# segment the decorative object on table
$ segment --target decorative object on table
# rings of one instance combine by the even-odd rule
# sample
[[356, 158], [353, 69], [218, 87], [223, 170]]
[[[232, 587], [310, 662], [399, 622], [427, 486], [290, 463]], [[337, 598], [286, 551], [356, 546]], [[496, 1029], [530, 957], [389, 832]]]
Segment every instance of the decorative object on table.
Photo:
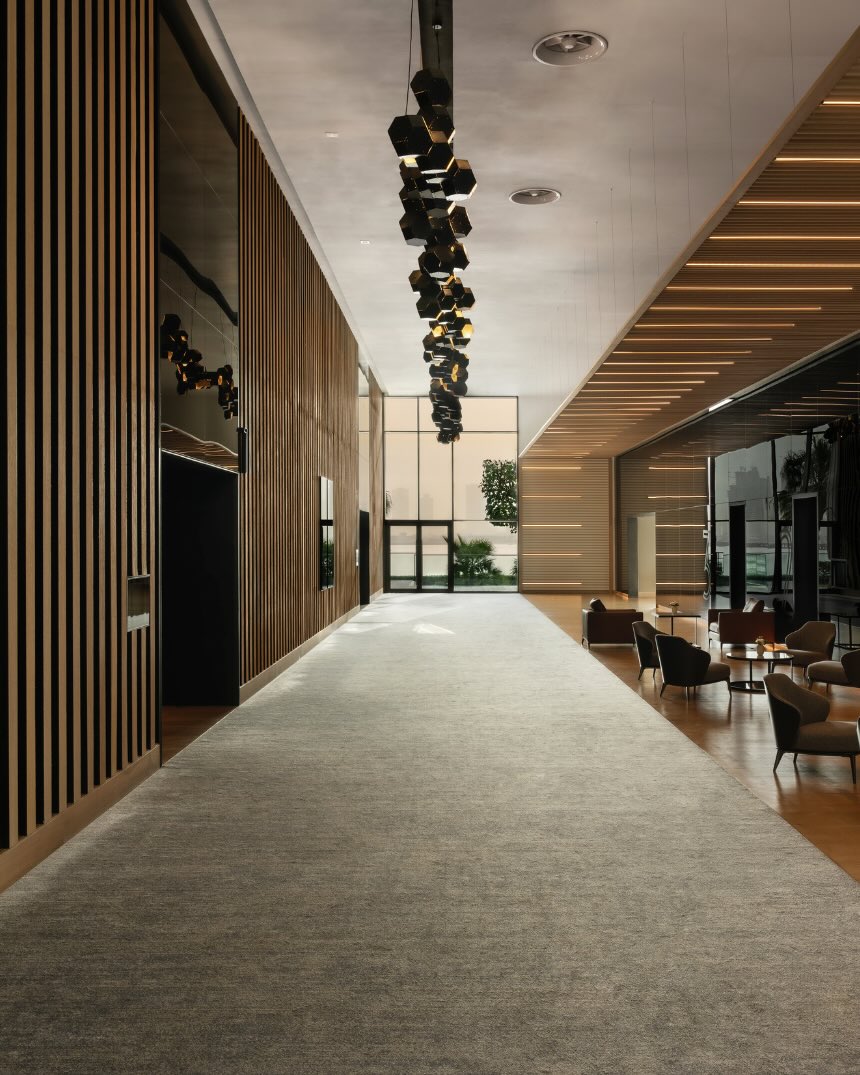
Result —
[[856, 785], [856, 758], [860, 750], [860, 722], [828, 721], [830, 706], [826, 699], [797, 685], [787, 676], [777, 673], [764, 676], [764, 686], [767, 696], [777, 749], [773, 770], [775, 772], [785, 752], [793, 752], [795, 768], [798, 754], [805, 754], [848, 757], [851, 765], [852, 780]]
[[764, 656], [766, 641], [763, 636], [759, 635], [755, 640], [756, 652], [759, 657]]
[[669, 602], [669, 608], [671, 612], [676, 613], [680, 607], [680, 603], [676, 601], [671, 601], [673, 602]]
[[213, 371], [205, 368], [202, 353], [191, 348], [189, 334], [182, 326], [180, 316], [169, 313], [164, 315], [160, 328], [160, 356], [176, 366], [177, 394], [184, 395], [189, 391], [195, 391], [217, 387], [218, 405], [223, 409], [225, 420], [238, 417], [238, 391], [234, 384], [232, 367], [228, 364]]

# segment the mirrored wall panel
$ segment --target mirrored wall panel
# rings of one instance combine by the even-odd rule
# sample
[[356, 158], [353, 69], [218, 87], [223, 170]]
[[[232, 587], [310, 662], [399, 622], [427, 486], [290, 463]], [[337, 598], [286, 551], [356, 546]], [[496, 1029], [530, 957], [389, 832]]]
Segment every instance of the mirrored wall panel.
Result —
[[238, 257], [238, 153], [235, 138], [235, 104], [218, 96], [216, 77], [186, 26], [160, 19], [159, 136], [159, 320], [161, 331], [159, 368], [163, 449], [236, 470], [237, 428], [235, 406], [241, 386], [238, 344], [239, 292]]

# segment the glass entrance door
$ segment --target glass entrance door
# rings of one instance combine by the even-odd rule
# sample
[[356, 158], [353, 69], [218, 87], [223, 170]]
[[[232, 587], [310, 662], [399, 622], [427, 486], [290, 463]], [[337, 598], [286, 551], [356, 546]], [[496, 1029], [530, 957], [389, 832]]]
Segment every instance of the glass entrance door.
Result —
[[453, 525], [449, 522], [424, 523], [409, 521], [386, 521], [384, 546], [385, 566], [385, 590], [391, 592], [447, 592], [453, 590], [452, 564], [453, 556], [452, 533]]

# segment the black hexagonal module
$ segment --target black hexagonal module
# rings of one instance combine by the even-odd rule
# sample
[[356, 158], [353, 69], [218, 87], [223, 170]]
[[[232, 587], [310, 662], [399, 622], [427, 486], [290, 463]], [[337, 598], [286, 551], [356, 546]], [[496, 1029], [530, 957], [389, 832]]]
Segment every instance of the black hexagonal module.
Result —
[[451, 245], [431, 247], [424, 251], [419, 258], [419, 266], [423, 272], [437, 279], [444, 278], [452, 273], [465, 270], [469, 263], [465, 250], [459, 242]]
[[468, 236], [472, 229], [471, 223], [466, 210], [462, 205], [454, 204], [448, 215], [448, 221], [455, 237], [460, 240]]
[[448, 108], [441, 105], [435, 105], [421, 109], [420, 114], [428, 128], [435, 137], [442, 137], [445, 141], [450, 142], [455, 134], [455, 129], [452, 117]]
[[445, 196], [449, 201], [465, 201], [471, 196], [477, 186], [474, 174], [467, 160], [455, 159], [447, 170], [442, 180], [442, 189]]
[[449, 107], [452, 100], [452, 89], [447, 79], [441, 70], [430, 68], [424, 68], [416, 72], [410, 84], [411, 88], [420, 108], [429, 109], [434, 106]]
[[449, 169], [455, 165], [452, 147], [446, 142], [431, 142], [430, 146], [420, 155], [416, 157], [416, 165], [425, 177], [430, 177], [434, 175], [443, 177]]
[[416, 158], [424, 155], [431, 151], [433, 147], [440, 143], [434, 143], [432, 136], [420, 115], [405, 115], [395, 117], [388, 130], [389, 137], [397, 155], [402, 160], [406, 158]]
[[404, 239], [409, 245], [418, 246], [423, 246], [429, 241], [435, 242], [435, 229], [427, 216], [420, 212], [408, 212], [398, 221]]

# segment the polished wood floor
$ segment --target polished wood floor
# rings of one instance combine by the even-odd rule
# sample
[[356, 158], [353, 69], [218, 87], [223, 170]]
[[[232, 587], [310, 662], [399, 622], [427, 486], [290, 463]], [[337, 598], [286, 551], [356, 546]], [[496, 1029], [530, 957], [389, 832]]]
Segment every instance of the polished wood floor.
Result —
[[232, 707], [207, 707], [163, 706], [162, 711], [162, 765], [168, 761], [230, 712]]
[[[730, 697], [722, 684], [702, 688], [688, 702], [682, 689], [668, 687], [660, 699], [660, 674], [654, 682], [649, 671], [638, 681], [638, 663], [632, 646], [594, 646], [589, 652], [716, 761], [724, 769], [780, 815], [856, 880], [860, 880], [860, 788], [852, 784], [848, 759], [799, 756], [796, 771], [788, 754], [776, 774], [772, 774], [775, 746], [765, 697], [735, 693]], [[528, 595], [527, 599], [579, 643], [583, 598], [565, 595]], [[830, 694], [831, 719], [856, 720], [860, 712], [860, 689], [833, 687]], [[613, 595], [600, 594], [607, 607], [640, 607], [651, 623], [653, 604], [628, 602]], [[676, 621], [676, 632], [693, 641], [693, 620]], [[701, 600], [677, 596], [682, 608], [705, 612]], [[698, 644], [706, 645], [706, 615], [698, 627]], [[744, 678], [734, 671], [732, 678]]]

